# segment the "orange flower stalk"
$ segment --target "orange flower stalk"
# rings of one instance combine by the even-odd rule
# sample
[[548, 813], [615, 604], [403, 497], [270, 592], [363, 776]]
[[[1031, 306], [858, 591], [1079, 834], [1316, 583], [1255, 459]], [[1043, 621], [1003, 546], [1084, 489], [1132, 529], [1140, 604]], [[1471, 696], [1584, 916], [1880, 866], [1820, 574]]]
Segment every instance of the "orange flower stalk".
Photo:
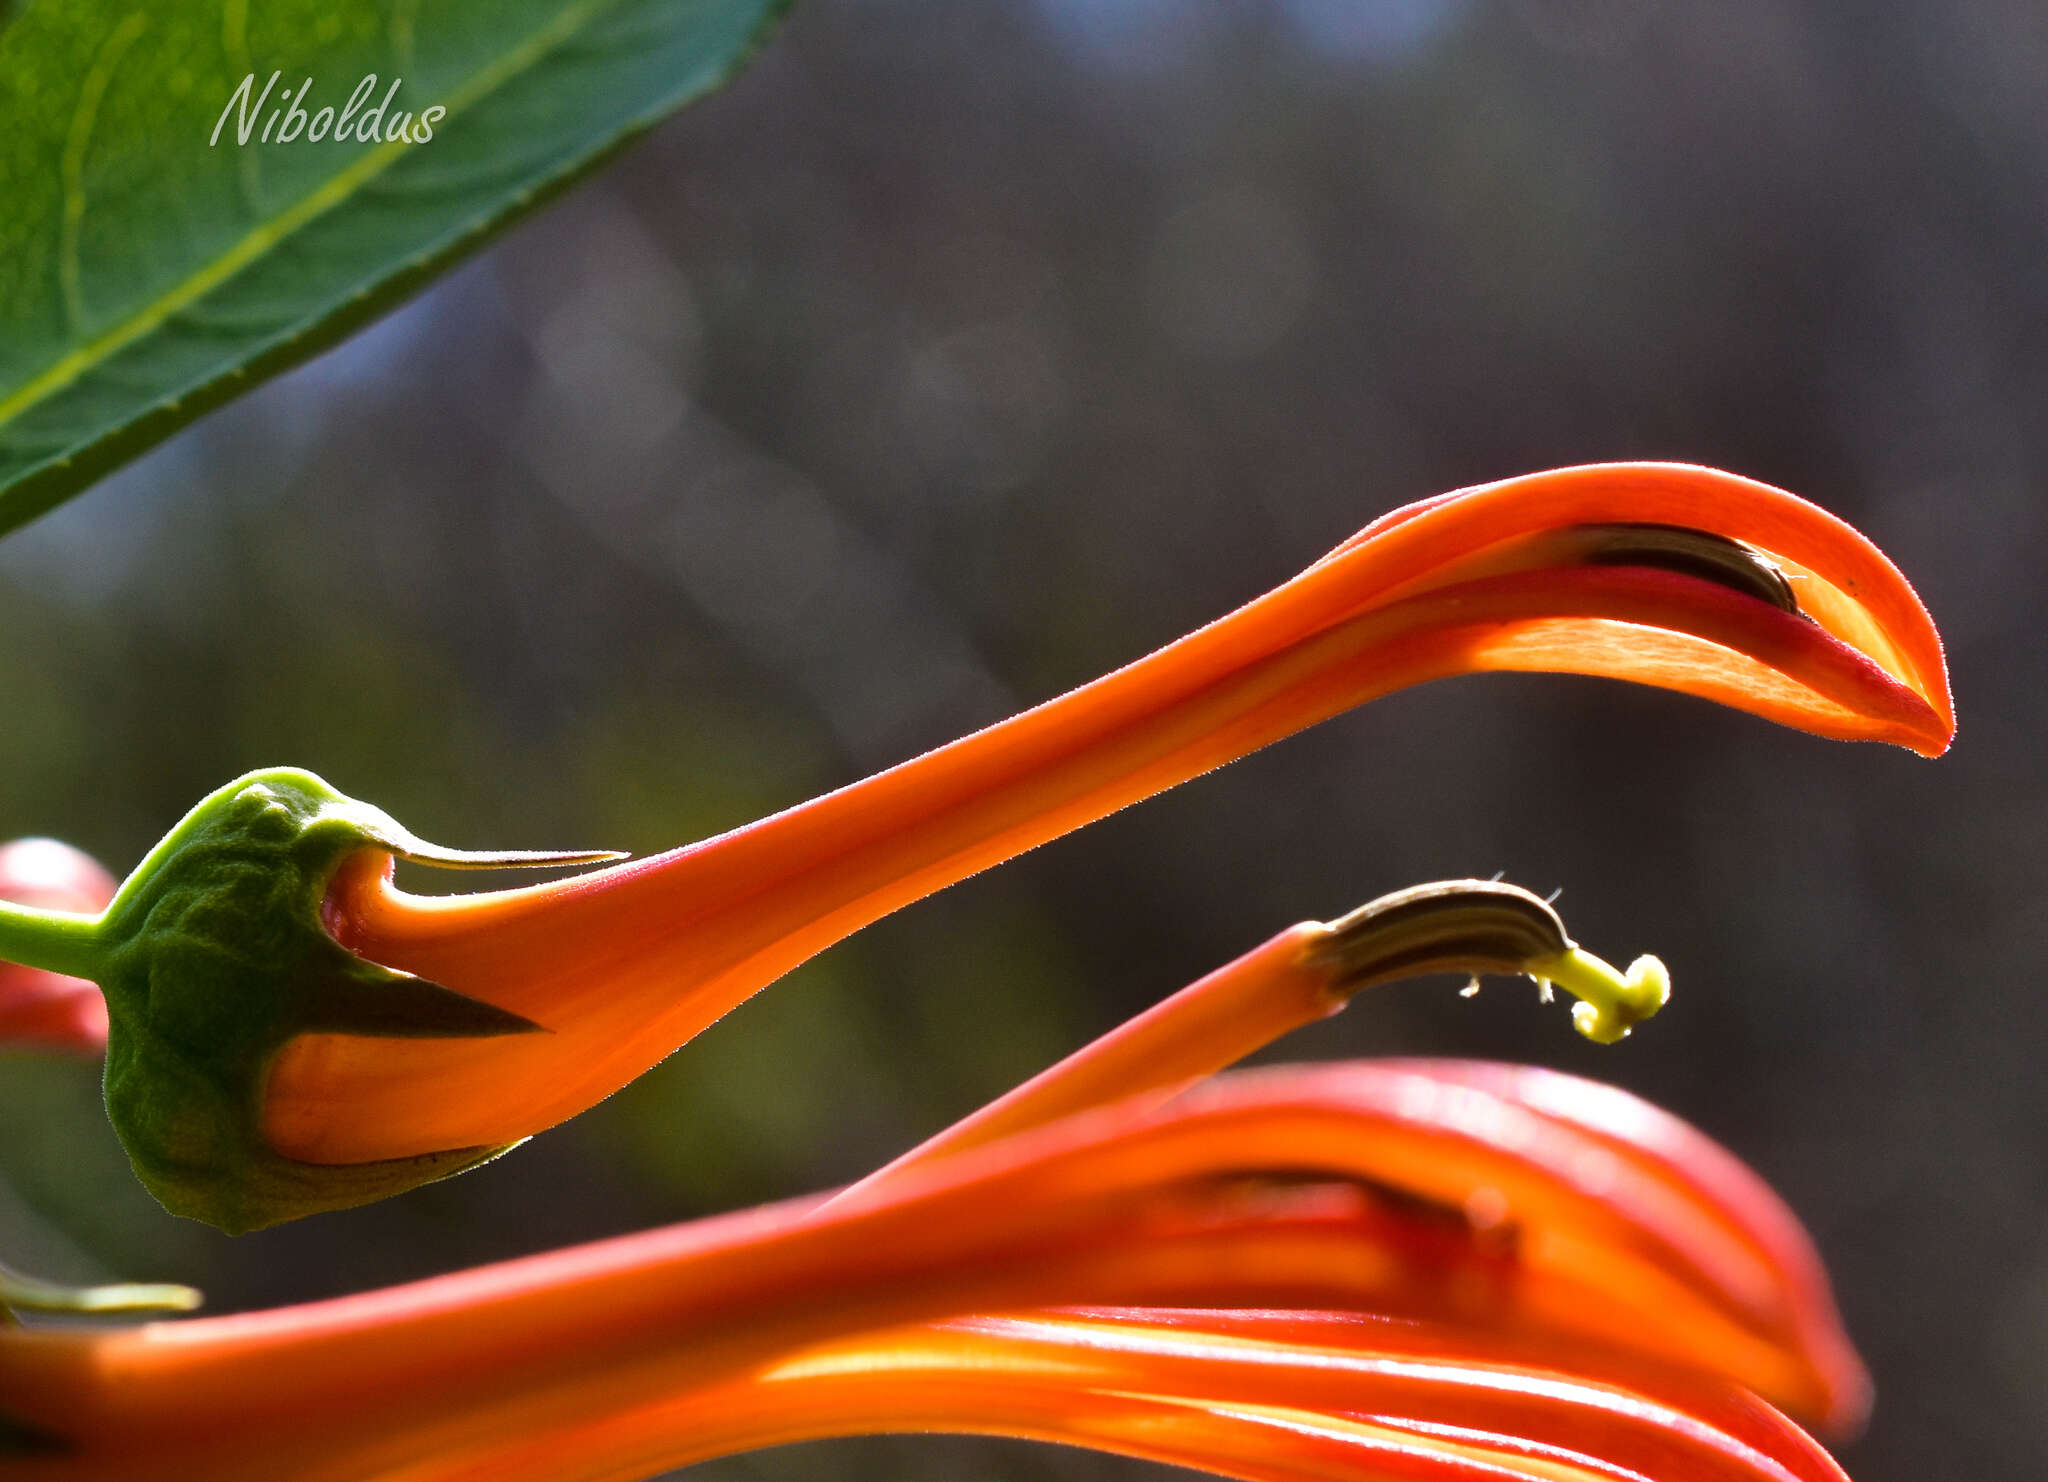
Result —
[[[103, 1050], [109, 1028], [105, 1001], [93, 981], [0, 960], [0, 1046], [27, 1045], [96, 1054]], [[0, 900], [43, 910], [93, 916], [103, 910], [114, 894], [116, 882], [95, 860], [68, 845], [52, 839], [32, 838], [0, 844]]]
[[389, 882], [393, 854], [448, 864], [517, 862], [436, 849], [304, 772], [256, 773], [210, 797], [145, 861], [92, 932], [0, 932], [0, 951], [97, 977], [112, 1003], [108, 1105], [143, 1179], [173, 1208], [237, 1229], [366, 1200], [469, 1166], [584, 1109], [637, 1076], [751, 994], [847, 934], [919, 897], [1371, 698], [1426, 680], [1488, 669], [1555, 670], [1632, 679], [1701, 695], [1830, 737], [1891, 741], [1934, 756], [1954, 729], [1939, 641], [1922, 607], [1892, 564], [1849, 526], [1787, 493], [1724, 473], [1681, 465], [1623, 464], [1560, 470], [1449, 494], [1388, 514], [1293, 580], [1215, 623], [1097, 682], [838, 792], [704, 843], [528, 889], [438, 898], [406, 895]]

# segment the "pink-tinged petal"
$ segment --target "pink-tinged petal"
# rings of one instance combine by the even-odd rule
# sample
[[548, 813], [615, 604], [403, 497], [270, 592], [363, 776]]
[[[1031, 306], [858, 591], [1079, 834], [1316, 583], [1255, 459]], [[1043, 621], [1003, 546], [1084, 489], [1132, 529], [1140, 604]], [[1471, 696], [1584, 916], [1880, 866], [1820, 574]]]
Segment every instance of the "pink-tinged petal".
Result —
[[1501, 1328], [1569, 1333], [1731, 1377], [1795, 1413], [1838, 1432], [1855, 1429], [1868, 1407], [1869, 1380], [1843, 1332], [1818, 1259], [1795, 1219], [1758, 1179], [1703, 1135], [1624, 1092], [1552, 1073], [1456, 1062], [1392, 1062], [1287, 1067], [1223, 1076], [1187, 1094], [1184, 1108], [1300, 1100], [1345, 1114], [1352, 1171], [1494, 1225], [1511, 1244], [1526, 1282]]
[[832, 1436], [894, 1432], [1004, 1434], [1082, 1446], [1263, 1482], [1300, 1478], [1507, 1478], [1693, 1479], [1697, 1482], [1843, 1482], [1839, 1467], [1793, 1423], [1740, 1391], [1654, 1374], [1647, 1390], [1608, 1375], [1561, 1372], [1520, 1352], [1426, 1325], [1327, 1315], [1111, 1310], [962, 1320], [870, 1334], [792, 1352], [739, 1379], [633, 1405], [599, 1379], [539, 1410], [504, 1407], [487, 1427], [470, 1426], [407, 1478], [414, 1482], [557, 1482], [638, 1476], [726, 1454]]
[[[1720, 1379], [1626, 1355], [1573, 1344], [1553, 1336], [1525, 1339], [1373, 1314], [1291, 1310], [1097, 1309], [1032, 1314], [1012, 1319], [975, 1319], [953, 1324], [978, 1327], [990, 1322], [1069, 1320], [1109, 1329], [1116, 1343], [1132, 1332], [1145, 1342], [1160, 1331], [1186, 1333], [1202, 1346], [1224, 1341], [1250, 1345], [1246, 1359], [1291, 1364], [1297, 1352], [1311, 1368], [1329, 1353], [1508, 1374], [1549, 1375], [1608, 1391], [1600, 1406], [1626, 1410], [1635, 1404], [1689, 1419], [1798, 1476], [1835, 1479], [1841, 1472], [1823, 1447], [1788, 1417], [1751, 1392]], [[1529, 1425], [1531, 1438], [1565, 1439], [1549, 1418], [1533, 1413], [1516, 1423]], [[1476, 1412], [1460, 1418], [1472, 1423], [1482, 1419]]]
[[[105, 1003], [98, 986], [88, 980], [0, 961], [0, 1045], [27, 1045], [96, 1055], [104, 1050], [108, 1025]], [[97, 862], [71, 846], [47, 838], [31, 838], [0, 845], [0, 901], [76, 913], [95, 913], [105, 908], [117, 885]]]
[[336, 1302], [117, 1333], [0, 1332], [0, 1411], [14, 1427], [76, 1445], [70, 1459], [24, 1477], [249, 1477], [323, 1476], [314, 1458], [373, 1454], [392, 1477], [535, 1407], [566, 1415], [589, 1403], [640, 1406], [737, 1380], [804, 1346], [962, 1314], [1079, 1303], [1192, 1307], [1295, 1306], [1399, 1315], [1618, 1364], [1689, 1370], [1798, 1400], [1811, 1388], [1810, 1362], [1779, 1329], [1768, 1291], [1729, 1276], [1761, 1264], [1717, 1222], [1686, 1224], [1684, 1191], [1573, 1126], [1496, 1095], [1426, 1075], [1336, 1067], [1230, 1076], [1164, 1109], [1105, 1107], [904, 1174], [881, 1202], [825, 1210], [807, 1201], [600, 1244]]
[[[1536, 1067], [1465, 1060], [1394, 1060], [1374, 1062], [1392, 1074], [1419, 1073], [1442, 1083], [1473, 1087], [1580, 1130], [1668, 1187], [1684, 1201], [1682, 1218], [1718, 1228], [1750, 1252], [1769, 1276], [1750, 1288], [1750, 1308], [1768, 1313], [1813, 1365], [1816, 1397], [1806, 1412], [1832, 1434], [1854, 1433], [1866, 1419], [1871, 1397], [1870, 1377], [1846, 1337], [1824, 1266], [1797, 1217], [1758, 1175], [1725, 1148], [1679, 1118], [1616, 1087]], [[1741, 1270], [1740, 1261], [1729, 1264], [1732, 1276]]]

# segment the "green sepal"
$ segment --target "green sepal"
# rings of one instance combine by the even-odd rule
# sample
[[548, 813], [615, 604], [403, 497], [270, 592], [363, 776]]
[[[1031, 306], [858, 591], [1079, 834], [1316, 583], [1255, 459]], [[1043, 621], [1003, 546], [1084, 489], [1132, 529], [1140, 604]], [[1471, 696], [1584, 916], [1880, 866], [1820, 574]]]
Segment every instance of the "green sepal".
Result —
[[140, 1180], [171, 1211], [237, 1234], [318, 1212], [368, 1203], [476, 1166], [513, 1146], [474, 1147], [368, 1164], [317, 1165], [283, 1157], [262, 1138], [262, 1105], [270, 1064], [289, 1039], [308, 1033], [450, 1038], [543, 1032], [517, 1014], [353, 955], [323, 929], [321, 907], [335, 870], [359, 849], [374, 848], [442, 865], [578, 864], [610, 854], [474, 856], [425, 844], [373, 806], [348, 798], [308, 771], [273, 769], [245, 775], [204, 799], [153, 849], [120, 889], [99, 923], [104, 964], [99, 975], [110, 1017], [104, 1084], [107, 1110]]

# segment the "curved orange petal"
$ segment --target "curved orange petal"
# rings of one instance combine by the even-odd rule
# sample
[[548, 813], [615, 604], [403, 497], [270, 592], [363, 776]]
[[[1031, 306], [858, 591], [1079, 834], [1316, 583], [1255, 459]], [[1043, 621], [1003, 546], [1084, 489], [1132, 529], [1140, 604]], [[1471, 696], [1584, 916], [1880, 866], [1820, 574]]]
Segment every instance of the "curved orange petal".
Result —
[[22, 1478], [166, 1482], [398, 1477], [519, 1417], [591, 1402], [630, 1406], [737, 1377], [799, 1344], [953, 1312], [1060, 1301], [1313, 1299], [1334, 1294], [1355, 1302], [1438, 1284], [1463, 1259], [1457, 1235], [1353, 1199], [1262, 1199], [1175, 1168], [1163, 1180], [1071, 1148], [1068, 1156], [1007, 1162], [994, 1176], [941, 1182], [901, 1205], [810, 1223], [805, 1204], [678, 1228], [305, 1308], [100, 1334], [0, 1329], [0, 1434], [18, 1445]]
[[594, 1376], [535, 1405], [501, 1405], [486, 1424], [448, 1424], [430, 1459], [403, 1471], [408, 1482], [558, 1482], [637, 1477], [721, 1455], [820, 1437], [887, 1432], [981, 1433], [1062, 1442], [1263, 1482], [1302, 1478], [1545, 1479], [1683, 1477], [1705, 1482], [1843, 1482], [1839, 1467], [1789, 1420], [1739, 1391], [1654, 1372], [1642, 1377], [1559, 1369], [1513, 1348], [1422, 1324], [1316, 1314], [1109, 1310], [960, 1320], [873, 1333], [793, 1351], [739, 1379], [641, 1400], [622, 1397], [609, 1376]]
[[1840, 1478], [1839, 1468], [1796, 1425], [1739, 1391], [1669, 1373], [1562, 1369], [1515, 1346], [1428, 1324], [1326, 1313], [1236, 1313], [1112, 1310], [959, 1320], [827, 1345], [795, 1354], [704, 1400], [685, 1431], [694, 1455], [715, 1454], [723, 1425], [747, 1444], [759, 1444], [761, 1422], [877, 1429], [915, 1418], [971, 1418], [974, 1406], [1037, 1393], [1056, 1424], [1060, 1395], [1066, 1395], [1068, 1436], [1089, 1434], [1091, 1415], [1079, 1392], [1111, 1402], [1135, 1394], [1243, 1415], [1278, 1407], [1331, 1419], [1368, 1420], [1375, 1434], [1359, 1437], [1352, 1468], [1387, 1465], [1375, 1441], [1410, 1447], [1415, 1476], [1455, 1476], [1477, 1449], [1510, 1471], [1518, 1458], [1587, 1459], [1597, 1467], [1651, 1476]]
[[1861, 650], [1923, 699], [1938, 721], [1920, 738], [1933, 755], [1944, 747], [1955, 722], [1941, 642], [1924, 607], [1903, 576], [1875, 545], [1844, 521], [1784, 490], [1704, 466], [1648, 462], [1589, 465], [1512, 478], [1419, 501], [1378, 519], [1325, 558], [1325, 565], [1368, 544], [1378, 551], [1395, 591], [1427, 577], [1449, 552], [1469, 550], [1476, 537], [1497, 544], [1572, 525], [1646, 522], [1713, 532], [1751, 544], [1770, 555], [1796, 579], [1800, 608], [1848, 646]]
[[1733, 1378], [1791, 1411], [1843, 1429], [1861, 1419], [1869, 1381], [1839, 1327], [1817, 1261], [1794, 1220], [1757, 1180], [1725, 1178], [1726, 1154], [1698, 1159], [1712, 1174], [1697, 1179], [1690, 1160], [1664, 1158], [1634, 1142], [1627, 1130], [1656, 1116], [1617, 1091], [1619, 1125], [1588, 1129], [1538, 1103], [1417, 1067], [1364, 1062], [1234, 1073], [1196, 1088], [1172, 1109], [1185, 1114], [1235, 1107], [1328, 1114], [1318, 1153], [1337, 1158], [1348, 1172], [1471, 1218], [1510, 1249], [1517, 1283], [1502, 1306], [1478, 1321], [1501, 1329], [1570, 1335]]
[[1588, 1353], [1596, 1351], [1734, 1380], [1811, 1413], [1827, 1402], [1740, 1209], [1695, 1217], [1717, 1194], [1527, 1105], [1423, 1073], [1339, 1067], [1229, 1076], [1164, 1109], [1109, 1106], [904, 1174], [882, 1201], [831, 1210], [801, 1201], [309, 1307], [103, 1334], [0, 1331], [0, 1413], [12, 1425], [77, 1447], [49, 1477], [280, 1476], [279, 1457], [343, 1455], [369, 1438], [440, 1448], [446, 1429], [568, 1395], [593, 1374], [618, 1405], [648, 1403], [751, 1373], [797, 1347], [951, 1315], [1081, 1302], [1216, 1307], [1272, 1304], [1391, 1313]]
[[1684, 1201], [1681, 1219], [1717, 1229], [1746, 1248], [1769, 1276], [1752, 1290], [1750, 1306], [1770, 1319], [1812, 1366], [1812, 1391], [1803, 1403], [1786, 1400], [1834, 1435], [1854, 1433], [1866, 1420], [1871, 1400], [1870, 1377], [1846, 1336], [1823, 1264], [1799, 1218], [1755, 1172], [1728, 1150], [1682, 1119], [1617, 1087], [1538, 1067], [1484, 1061], [1391, 1059], [1372, 1062], [1392, 1074], [1420, 1074], [1444, 1084], [1466, 1086], [1499, 1097], [1585, 1133]]
[[[426, 899], [393, 890], [384, 857], [370, 854], [337, 876], [329, 900], [331, 929], [353, 951], [525, 1016], [550, 1032], [469, 1042], [310, 1034], [288, 1044], [274, 1063], [264, 1105], [264, 1135], [279, 1152], [307, 1162], [361, 1162], [513, 1141], [580, 1111], [637, 1076], [743, 999], [825, 947], [912, 900], [1380, 694], [1436, 678], [1488, 669], [1554, 669], [1630, 678], [1698, 693], [1830, 736], [1890, 740], [1935, 753], [1951, 731], [1938, 639], [1903, 578], [1849, 527], [1789, 494], [1725, 474], [1674, 465], [1607, 465], [1515, 479], [1399, 511], [1277, 590], [1129, 667], [977, 734], [785, 813], [686, 849], [526, 890]], [[1813, 621], [1699, 577], [1645, 566], [1589, 566], [1565, 535], [1593, 524], [1672, 523], [1754, 543], [1795, 566]]]

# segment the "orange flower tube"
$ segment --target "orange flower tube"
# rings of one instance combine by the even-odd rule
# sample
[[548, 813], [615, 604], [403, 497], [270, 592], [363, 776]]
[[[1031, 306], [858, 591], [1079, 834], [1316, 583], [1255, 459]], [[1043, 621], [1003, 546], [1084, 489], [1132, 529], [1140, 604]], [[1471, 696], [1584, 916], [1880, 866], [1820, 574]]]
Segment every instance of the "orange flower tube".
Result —
[[603, 856], [482, 856], [435, 848], [305, 772], [254, 773], [207, 798], [143, 863], [97, 920], [0, 910], [0, 955], [97, 978], [110, 1003], [107, 1104], [140, 1175], [170, 1207], [236, 1230], [367, 1200], [470, 1166], [606, 1097], [790, 968], [901, 905], [1374, 697], [1433, 679], [1486, 670], [1550, 670], [1618, 677], [1691, 692], [1830, 737], [1891, 741], [1934, 756], [1954, 730], [1940, 643], [1909, 585], [1872, 545], [1842, 522], [1788, 493], [1714, 470], [1661, 463], [1562, 469], [1442, 496], [1389, 514], [1275, 591], [1114, 674], [864, 781], [709, 841], [532, 888], [450, 897], [415, 897], [391, 886], [392, 855], [449, 865], [592, 861]]
[[[1100, 1446], [1249, 1478], [1603, 1478], [1647, 1474], [1767, 1482], [1839, 1478], [1817, 1447], [1730, 1382], [1816, 1415], [1840, 1409], [1832, 1351], [1778, 1318], [1809, 1273], [1802, 1261], [1730, 1260], [1759, 1223], [1753, 1190], [1659, 1160], [1668, 1140], [1622, 1096], [1596, 1135], [1536, 1103], [1562, 1099], [1563, 1081], [1517, 1101], [1420, 1067], [1333, 1066], [1232, 1077], [1170, 1106], [1103, 1106], [899, 1176], [886, 1198], [828, 1210], [805, 1200], [300, 1308], [113, 1331], [0, 1329], [0, 1425], [11, 1476], [37, 1481], [453, 1482], [453, 1478], [634, 1478], [718, 1452], [812, 1436], [904, 1427], [975, 1430]], [[961, 1319], [1067, 1303], [1184, 1309]], [[1589, 1156], [1613, 1149], [1611, 1176], [1591, 1178]], [[1260, 1315], [1215, 1310], [1249, 1305], [1313, 1309]]]
[[[1687, 690], [1828, 736], [1888, 740], [1935, 755], [1953, 730], [1939, 641], [1911, 589], [1875, 548], [1840, 521], [1784, 492], [1711, 470], [1667, 465], [1608, 465], [1537, 475], [1445, 497], [1385, 518], [1292, 582], [1152, 656], [1036, 709], [834, 794], [701, 844], [537, 888], [455, 898], [417, 898], [391, 888], [379, 857], [358, 858], [338, 876], [328, 904], [335, 935], [361, 956], [432, 980], [545, 1025], [548, 1034], [469, 1042], [307, 1034], [279, 1053], [264, 1100], [264, 1132], [276, 1148], [303, 1161], [348, 1163], [509, 1141], [573, 1115], [642, 1072], [746, 997], [835, 941], [919, 897], [1380, 694], [1438, 677], [1489, 669], [1544, 669], [1609, 675]], [[1794, 582], [1797, 615], [1650, 552], [1654, 564], [1630, 564], [1626, 531], [1650, 523], [1753, 544]], [[1616, 525], [1604, 560], [1591, 546]]]

